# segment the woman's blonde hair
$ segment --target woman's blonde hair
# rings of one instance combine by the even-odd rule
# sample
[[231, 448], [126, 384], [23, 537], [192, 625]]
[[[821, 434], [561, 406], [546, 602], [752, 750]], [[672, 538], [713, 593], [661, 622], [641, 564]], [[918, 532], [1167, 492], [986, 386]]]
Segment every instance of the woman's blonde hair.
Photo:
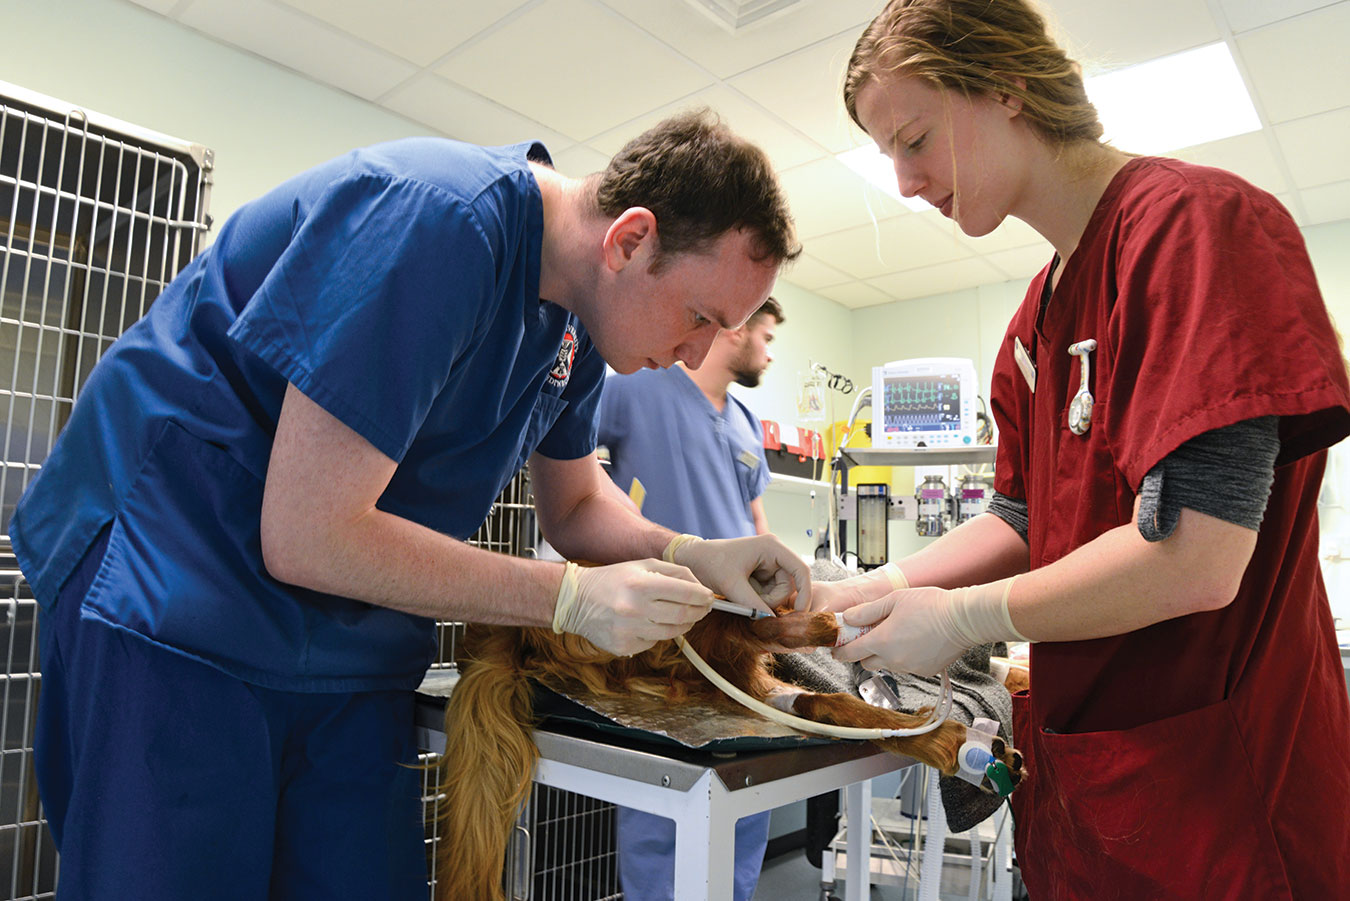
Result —
[[1080, 69], [1050, 37], [1043, 17], [1024, 0], [891, 0], [860, 36], [850, 59], [844, 85], [844, 100], [851, 119], [861, 127], [856, 107], [857, 94], [868, 80], [889, 75], [912, 76], [962, 91], [969, 96], [1008, 96], [1020, 99], [1023, 116], [1050, 142], [1059, 146], [1080, 140], [1098, 141], [1104, 133], [1096, 111], [1086, 95]]

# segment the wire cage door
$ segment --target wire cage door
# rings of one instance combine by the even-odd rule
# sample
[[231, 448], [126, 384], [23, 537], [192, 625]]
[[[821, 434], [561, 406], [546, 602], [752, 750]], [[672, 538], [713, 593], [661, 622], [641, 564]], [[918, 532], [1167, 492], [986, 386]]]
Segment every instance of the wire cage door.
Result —
[[[612, 804], [577, 794], [535, 784], [519, 814], [508, 849], [503, 878], [507, 898], [513, 901], [618, 901], [623, 898], [618, 881]], [[518, 556], [537, 557], [542, 541], [536, 523], [528, 467], [515, 476], [495, 502], [485, 522], [467, 542], [479, 548]], [[463, 632], [462, 622], [438, 622], [440, 645], [433, 669], [453, 669]], [[428, 769], [424, 784], [424, 820], [429, 865], [434, 860], [437, 845], [435, 771]], [[436, 753], [424, 752], [419, 761], [433, 766], [440, 758]], [[431, 887], [434, 893], [434, 870]]]
[[0, 899], [24, 900], [54, 898], [58, 858], [39, 802], [32, 764], [32, 743], [40, 685], [35, 600], [14, 559], [7, 529], [18, 499], [47, 456], [95, 362], [121, 333], [143, 315], [163, 287], [198, 253], [206, 230], [212, 156], [207, 148], [141, 129], [0, 81], [0, 406], [4, 414], [3, 457], [0, 467], [0, 645], [6, 664], [0, 707]]

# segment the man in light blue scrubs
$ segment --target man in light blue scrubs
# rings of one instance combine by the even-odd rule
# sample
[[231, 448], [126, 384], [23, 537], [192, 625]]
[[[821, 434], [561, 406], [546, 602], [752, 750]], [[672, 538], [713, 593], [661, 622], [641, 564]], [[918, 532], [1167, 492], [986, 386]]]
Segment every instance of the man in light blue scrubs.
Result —
[[[682, 366], [608, 377], [601, 402], [599, 442], [610, 450], [611, 476], [620, 490], [639, 501], [644, 516], [673, 530], [712, 539], [727, 539], [769, 533], [761, 496], [770, 479], [759, 419], [727, 389], [733, 381], [745, 387], [757, 387], [772, 357], [769, 347], [784, 317], [780, 304], [770, 296], [742, 327], [719, 334], [702, 365], [693, 370]], [[626, 901], [674, 901], [675, 825], [667, 818], [620, 806], [616, 808], [616, 833], [620, 876]], [[768, 839], [769, 812], [742, 817], [735, 829], [735, 901], [751, 901], [757, 883]]]
[[[641, 518], [612, 496], [593, 455], [604, 362], [620, 371], [701, 362], [720, 327], [737, 328], [765, 301], [781, 264], [798, 253], [783, 198], [764, 155], [702, 112], [667, 120], [628, 144], [602, 173], [576, 180], [557, 174], [539, 143], [487, 148], [438, 139], [412, 139], [361, 149], [302, 174], [240, 209], [95, 367], [52, 454], [28, 488], [9, 527], [16, 553], [41, 607], [42, 689], [35, 751], [39, 788], [61, 856], [61, 898], [214, 899], [426, 899], [412, 693], [433, 657], [435, 619], [553, 627], [623, 656], [684, 632], [708, 610], [713, 591], [758, 607], [810, 582], [797, 556], [769, 536], [733, 541], [694, 541]], [[502, 488], [528, 459], [543, 533], [563, 554], [610, 565], [587, 569], [490, 553], [465, 545]]]

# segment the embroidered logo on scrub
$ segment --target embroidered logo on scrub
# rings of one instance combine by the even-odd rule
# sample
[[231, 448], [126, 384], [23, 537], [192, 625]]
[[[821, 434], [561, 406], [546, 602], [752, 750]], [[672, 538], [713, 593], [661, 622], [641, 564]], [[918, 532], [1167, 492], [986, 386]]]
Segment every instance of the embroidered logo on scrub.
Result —
[[549, 382], [554, 386], [560, 389], [565, 388], [569, 379], [576, 353], [577, 337], [575, 327], [568, 323], [553, 366], [548, 375]]

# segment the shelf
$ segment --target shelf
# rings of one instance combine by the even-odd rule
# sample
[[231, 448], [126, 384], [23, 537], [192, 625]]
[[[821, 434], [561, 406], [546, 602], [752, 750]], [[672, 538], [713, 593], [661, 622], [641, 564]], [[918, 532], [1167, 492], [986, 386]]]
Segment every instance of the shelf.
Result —
[[996, 459], [997, 445], [979, 445], [970, 447], [948, 448], [908, 449], [849, 448], [842, 452], [849, 466], [907, 466], [992, 464]]
[[813, 490], [826, 495], [831, 487], [828, 482], [809, 479], [802, 477], [776, 473], [772, 473], [772, 478], [768, 485], [768, 490], [804, 495], [808, 495]]

